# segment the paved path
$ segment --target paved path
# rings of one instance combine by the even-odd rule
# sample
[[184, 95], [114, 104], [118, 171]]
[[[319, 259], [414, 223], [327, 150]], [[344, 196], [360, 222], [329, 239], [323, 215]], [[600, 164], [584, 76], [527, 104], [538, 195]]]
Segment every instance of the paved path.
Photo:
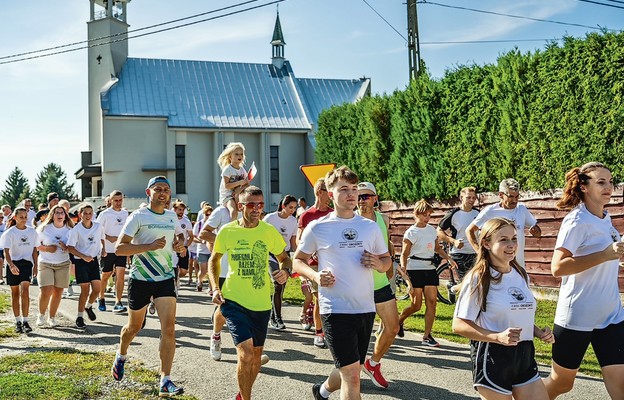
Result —
[[[377, 389], [366, 376], [362, 375], [362, 391], [364, 399], [456, 399], [479, 398], [471, 386], [470, 364], [467, 346], [440, 340], [441, 348], [433, 349], [420, 345], [421, 335], [407, 332], [405, 338], [398, 338], [383, 361], [383, 373], [392, 384], [388, 390]], [[177, 347], [172, 376], [174, 381], [185, 387], [186, 392], [200, 399], [231, 399], [237, 391], [236, 380], [236, 356], [229, 333], [223, 332], [223, 359], [217, 363], [210, 358], [209, 349], [211, 326], [209, 318], [213, 308], [206, 292], [199, 293], [184, 285], [180, 292], [177, 317]], [[283, 309], [287, 331], [269, 331], [265, 352], [272, 360], [262, 368], [253, 390], [254, 399], [311, 399], [311, 384], [324, 380], [334, 365], [328, 350], [314, 347], [312, 333], [303, 331], [297, 321], [299, 307], [288, 306]], [[98, 318], [94, 323], [87, 320], [88, 328], [84, 333], [74, 328], [77, 303], [75, 299], [64, 299], [60, 305], [61, 326], [57, 328], [35, 328], [31, 336], [41, 345], [78, 348], [96, 351], [115, 352], [121, 326], [126, 322], [127, 316], [112, 314], [112, 296], [108, 295], [108, 312], [96, 311]], [[139, 359], [149, 368], [159, 369], [158, 348], [159, 324], [157, 317], [148, 315], [146, 327], [136, 338], [129, 351], [131, 359]], [[608, 399], [607, 393], [600, 379], [580, 376], [572, 393], [559, 398], [565, 400]], [[13, 345], [0, 345], [0, 356], [12, 350]], [[31, 288], [32, 298], [36, 299], [38, 288]], [[540, 366], [542, 372], [547, 373], [547, 367]], [[8, 291], [8, 286], [2, 285], [1, 290]], [[34, 300], [31, 309], [34, 316]], [[339, 398], [335, 393], [333, 399]]]

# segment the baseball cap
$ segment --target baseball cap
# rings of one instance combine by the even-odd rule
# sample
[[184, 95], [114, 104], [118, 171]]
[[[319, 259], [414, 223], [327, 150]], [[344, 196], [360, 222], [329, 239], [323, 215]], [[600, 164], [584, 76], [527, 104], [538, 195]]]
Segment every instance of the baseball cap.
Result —
[[60, 197], [57, 192], [52, 192], [47, 195], [47, 202], [49, 202], [55, 199], [60, 199]]
[[359, 182], [357, 186], [358, 191], [362, 191], [367, 190], [372, 192], [372, 194], [377, 195], [377, 193], [375, 187], [372, 183], [368, 182]]
[[164, 183], [168, 185], [170, 188], [170, 184], [168, 180], [163, 176], [155, 176], [149, 180], [147, 187], [147, 189], [151, 188], [152, 186], [158, 183]]

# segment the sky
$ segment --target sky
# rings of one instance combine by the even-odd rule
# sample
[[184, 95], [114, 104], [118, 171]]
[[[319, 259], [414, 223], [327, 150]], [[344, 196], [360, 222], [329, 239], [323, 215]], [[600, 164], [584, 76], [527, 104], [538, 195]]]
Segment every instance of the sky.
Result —
[[[87, 78], [87, 50], [80, 50], [63, 54], [4, 64], [16, 58], [1, 58], [16, 54], [86, 40], [89, 15], [89, 0], [75, 0], [62, 2], [18, 1], [1, 0], [3, 19], [0, 30], [0, 134], [2, 138], [0, 170], [0, 189], [4, 189], [6, 177], [17, 166], [22, 170], [34, 188], [36, 174], [49, 162], [60, 164], [79, 193], [79, 183], [73, 175], [80, 167], [80, 151], [88, 151]], [[278, 5], [285, 42], [285, 57], [290, 61], [296, 77], [349, 79], [371, 77], [373, 94], [382, 94], [404, 89], [408, 83], [407, 8], [404, 0], [285, 0]], [[594, 0], [621, 8], [609, 7], [578, 0], [436, 0], [417, 5], [421, 55], [433, 77], [440, 78], [448, 71], [462, 65], [495, 63], [498, 56], [517, 47], [523, 53], [544, 48], [547, 40], [558, 39], [565, 35], [582, 37], [596, 29], [489, 14], [442, 6], [461, 7], [546, 20], [619, 30], [624, 28], [624, 0]], [[270, 42], [275, 22], [276, 4], [233, 15], [131, 40], [129, 46], [129, 57], [268, 63], [272, 54]], [[128, 5], [127, 15], [131, 30], [238, 4], [244, 0], [132, 0]], [[228, 10], [233, 11], [268, 3], [272, 0], [262, 0]], [[219, 14], [212, 14], [187, 21], [195, 21]], [[481, 43], [456, 43], [461, 41], [476, 41]], [[482, 43], [502, 40], [507, 42]]]

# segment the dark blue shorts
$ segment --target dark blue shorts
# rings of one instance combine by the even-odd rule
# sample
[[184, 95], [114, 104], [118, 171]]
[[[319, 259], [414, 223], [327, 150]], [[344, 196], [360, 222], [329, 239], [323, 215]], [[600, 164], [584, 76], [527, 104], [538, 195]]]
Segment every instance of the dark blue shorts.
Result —
[[30, 261], [21, 259], [22, 260], [13, 260], [13, 264], [17, 267], [19, 271], [19, 275], [13, 275], [7, 263], [5, 272], [7, 280], [7, 284], [10, 286], [19, 286], [23, 282], [30, 282], [32, 278], [33, 265]]
[[80, 258], [75, 258], [75, 271], [76, 283], [80, 284], [85, 283], [89, 283], [97, 280], [101, 280], [98, 259], [94, 258], [91, 262], [87, 262]]
[[231, 300], [227, 299], [224, 303], [220, 305], [220, 310], [223, 316], [225, 317], [229, 332], [231, 333], [235, 346], [252, 338], [254, 347], [260, 347], [264, 345], [266, 339], [268, 324], [271, 310], [261, 311], [252, 311]]

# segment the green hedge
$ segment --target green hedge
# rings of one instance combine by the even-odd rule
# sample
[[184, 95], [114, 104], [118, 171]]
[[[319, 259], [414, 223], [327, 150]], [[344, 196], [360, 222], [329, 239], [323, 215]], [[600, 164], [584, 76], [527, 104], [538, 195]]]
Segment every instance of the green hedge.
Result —
[[524, 54], [516, 50], [501, 55], [495, 65], [472, 65], [455, 67], [438, 80], [431, 79], [427, 71], [405, 89], [389, 95], [369, 97], [356, 104], [347, 104], [324, 111], [319, 118], [316, 153], [317, 162], [333, 162], [350, 166], [365, 180], [375, 182], [382, 198], [408, 202], [424, 197], [446, 198], [456, 195], [461, 187], [472, 185], [483, 191], [496, 191], [500, 180], [513, 176], [528, 190], [545, 190], [562, 186], [565, 171], [588, 161], [597, 160], [608, 164], [619, 181], [624, 167], [624, 33], [590, 33], [584, 38], [565, 37], [561, 45], [553, 41], [542, 51]]

